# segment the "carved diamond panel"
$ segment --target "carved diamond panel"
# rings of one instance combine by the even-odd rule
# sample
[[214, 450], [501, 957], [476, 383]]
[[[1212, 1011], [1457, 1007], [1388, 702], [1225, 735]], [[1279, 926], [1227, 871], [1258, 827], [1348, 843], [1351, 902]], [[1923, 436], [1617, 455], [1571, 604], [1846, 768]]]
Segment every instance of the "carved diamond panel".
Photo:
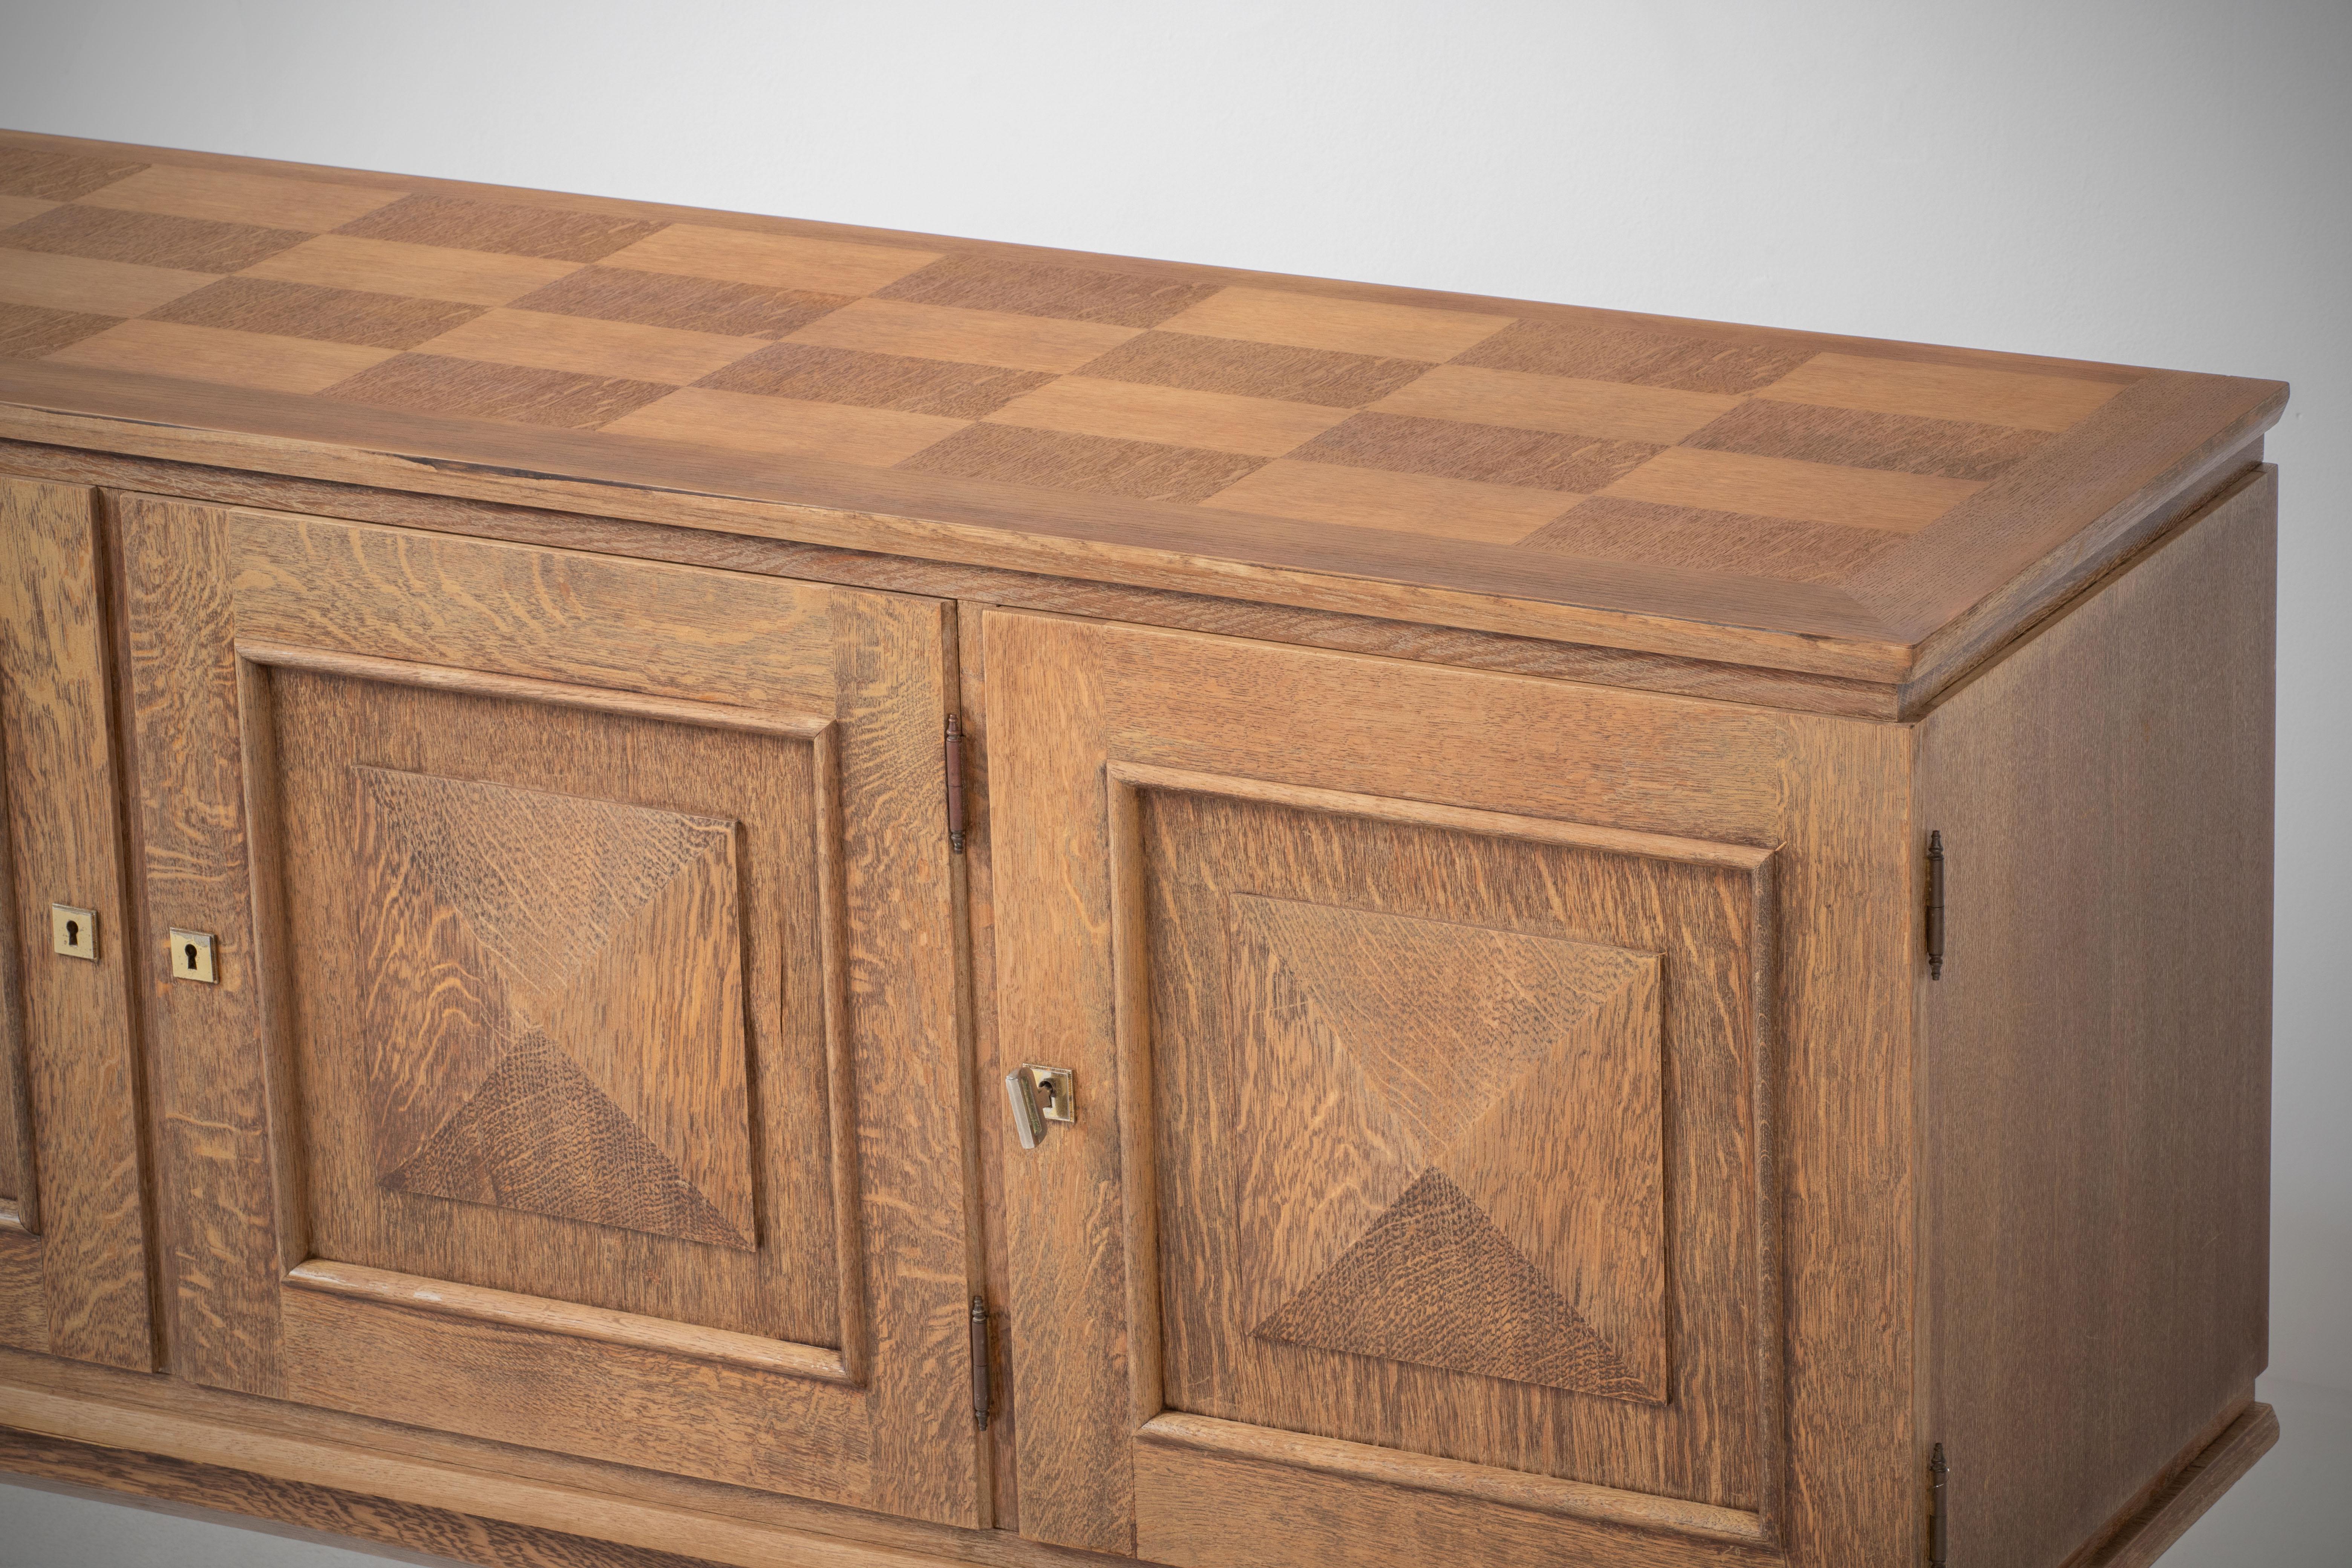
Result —
[[355, 861], [363, 1042], [378, 1183], [382, 1187], [747, 1249], [754, 1247], [734, 827], [728, 820], [357, 765]]
[[1659, 958], [1650, 952], [1254, 895], [1233, 896], [1233, 984], [1244, 1080], [1238, 1100], [1248, 1320], [1261, 1339], [1634, 1400], [1663, 1401], [1665, 1366]]

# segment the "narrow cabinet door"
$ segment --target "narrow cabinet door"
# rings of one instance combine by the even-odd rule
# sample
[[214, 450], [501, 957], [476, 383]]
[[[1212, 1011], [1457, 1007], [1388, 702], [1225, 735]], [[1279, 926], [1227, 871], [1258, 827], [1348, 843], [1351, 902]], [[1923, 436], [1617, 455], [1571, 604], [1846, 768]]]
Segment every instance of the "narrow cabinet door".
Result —
[[0, 789], [5, 789], [5, 844], [0, 858], [0, 1343], [143, 1371], [154, 1363], [143, 1224], [130, 988], [152, 968], [126, 925], [116, 748], [109, 705], [110, 642], [101, 609], [94, 491], [0, 476]]
[[969, 1350], [966, 1120], [941, 762], [951, 610], [936, 601], [336, 521], [128, 497], [118, 506], [149, 924], [173, 942], [173, 972], [153, 1012], [176, 1359], [200, 1382], [419, 1425], [961, 1525], [983, 1521]]
[[1854, 998], [1901, 994], [1909, 966], [1901, 731], [1602, 689], [1031, 615], [991, 612], [984, 620], [1000, 1049], [1017, 1065], [1068, 1069], [1076, 1121], [1002, 1134], [1024, 1531], [1050, 1542], [1203, 1568], [1902, 1561], [1916, 1508], [1906, 1420], [1905, 1085], [1896, 1032]]

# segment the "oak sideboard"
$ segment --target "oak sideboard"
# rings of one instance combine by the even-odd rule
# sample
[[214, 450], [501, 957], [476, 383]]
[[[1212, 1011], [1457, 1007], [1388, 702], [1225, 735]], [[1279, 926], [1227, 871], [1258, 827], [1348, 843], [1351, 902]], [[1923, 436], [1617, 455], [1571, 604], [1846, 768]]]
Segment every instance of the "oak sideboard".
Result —
[[2265, 1363], [2270, 1000], [2276, 383], [1652, 317], [12, 133], [0, 135], [0, 1468], [284, 1521], [487, 1564], [1046, 1564], [2114, 1568], [2149, 1563], [2276, 1438], [2253, 1382]]

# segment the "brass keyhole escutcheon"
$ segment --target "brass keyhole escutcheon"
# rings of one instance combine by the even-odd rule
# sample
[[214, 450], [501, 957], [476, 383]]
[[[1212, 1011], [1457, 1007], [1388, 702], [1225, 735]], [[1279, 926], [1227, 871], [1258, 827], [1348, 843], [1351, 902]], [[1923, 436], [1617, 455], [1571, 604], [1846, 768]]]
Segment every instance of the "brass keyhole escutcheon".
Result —
[[52, 904], [52, 950], [59, 955], [91, 961], [97, 960], [97, 914], [93, 910], [61, 904]]
[[173, 928], [169, 931], [166, 943], [172, 976], [175, 980], [211, 984], [218, 983], [215, 962], [215, 939], [212, 934]]

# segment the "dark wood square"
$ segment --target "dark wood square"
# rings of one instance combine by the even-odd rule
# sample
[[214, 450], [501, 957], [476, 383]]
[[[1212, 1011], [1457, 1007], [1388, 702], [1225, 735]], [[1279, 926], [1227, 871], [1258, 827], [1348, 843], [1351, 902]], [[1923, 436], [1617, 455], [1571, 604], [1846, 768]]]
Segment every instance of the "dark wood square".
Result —
[[0, 246], [187, 271], [225, 273], [237, 271], [310, 237], [302, 232], [247, 225], [67, 204], [0, 231]]
[[724, 335], [782, 338], [849, 302], [852, 298], [619, 268], [588, 266], [512, 301], [512, 308]]
[[37, 358], [106, 330], [123, 318], [0, 301], [0, 357]]
[[464, 200], [415, 194], [348, 223], [336, 232], [361, 237], [572, 261], [594, 261], [661, 229], [665, 225], [534, 205]]
[[876, 291], [875, 298], [1138, 327], [1152, 327], [1217, 292], [1217, 285], [1182, 282], [1164, 277], [1075, 267], [963, 252], [947, 257]]
[[1048, 374], [782, 342], [727, 365], [696, 384], [714, 389], [975, 419], [993, 412], [1016, 397], [1056, 378]]
[[432, 339], [482, 313], [482, 306], [255, 278], [233, 277], [218, 280], [147, 313], [148, 319], [233, 331], [405, 350]]
[[665, 384], [475, 361], [426, 353], [404, 353], [351, 376], [320, 393], [321, 397], [420, 412], [569, 427], [591, 428], [670, 394], [676, 388]]
[[1581, 493], [1601, 489], [1664, 449], [1657, 445], [1369, 412], [1359, 414], [1290, 452], [1296, 459]]
[[1684, 439], [1684, 446], [1769, 456], [1837, 466], [1893, 470], [1966, 479], [1988, 480], [2005, 471], [2051, 438], [2042, 431], [1865, 410], [1855, 410], [1760, 399], [1750, 400]]
[[1453, 363], [1717, 394], [1747, 394], [1772, 383], [1820, 352], [1815, 347], [1760, 342], [1751, 339], [1698, 337], [1634, 327], [1593, 325], [1522, 319], [1456, 356]]
[[1262, 466], [1267, 459], [1213, 450], [989, 424], [976, 424], [950, 436], [895, 465], [901, 470], [943, 474], [1042, 487], [1185, 502], [1202, 500]]
[[1082, 367], [1078, 374], [1094, 377], [1339, 407], [1357, 407], [1384, 397], [1428, 371], [1424, 362], [1153, 330], [1141, 334]]

